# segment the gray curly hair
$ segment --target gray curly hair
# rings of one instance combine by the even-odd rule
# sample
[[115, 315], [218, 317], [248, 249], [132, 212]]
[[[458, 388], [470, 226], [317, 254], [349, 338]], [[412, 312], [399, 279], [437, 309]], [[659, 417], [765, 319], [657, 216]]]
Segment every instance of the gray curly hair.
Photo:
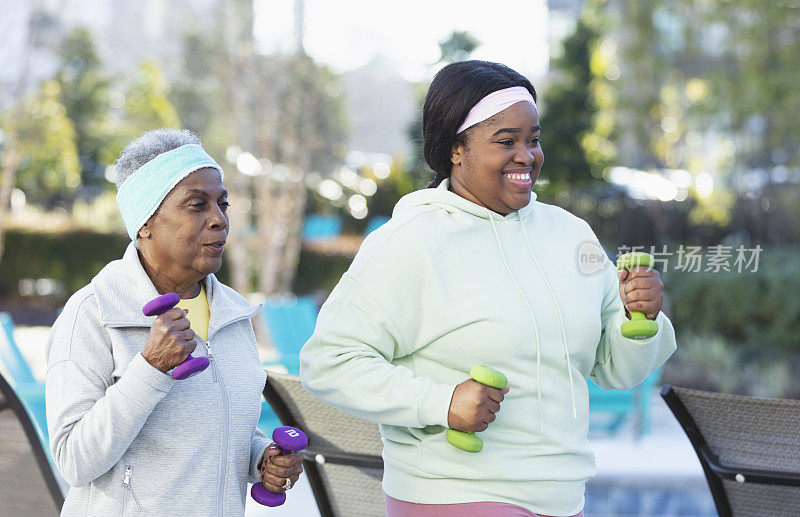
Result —
[[190, 130], [182, 130], [171, 128], [164, 128], [147, 131], [128, 144], [122, 151], [116, 163], [115, 182], [117, 191], [127, 179], [139, 168], [159, 155], [184, 145], [191, 144], [201, 145], [200, 138]]

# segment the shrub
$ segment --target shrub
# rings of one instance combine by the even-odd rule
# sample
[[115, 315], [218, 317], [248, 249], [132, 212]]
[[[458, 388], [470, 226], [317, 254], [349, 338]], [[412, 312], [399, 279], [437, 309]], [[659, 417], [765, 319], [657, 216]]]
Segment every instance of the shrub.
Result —
[[16, 297], [20, 280], [46, 278], [55, 280], [67, 296], [84, 286], [110, 261], [121, 257], [130, 240], [126, 235], [96, 233], [87, 231], [51, 232], [36, 232], [13, 229], [6, 232], [4, 254], [0, 261], [2, 272], [0, 276], [0, 295], [7, 297]]
[[800, 294], [800, 252], [796, 249], [772, 249], [761, 252], [759, 267], [756, 272], [741, 272], [699, 273], [668, 271], [663, 276], [665, 288], [671, 299], [672, 312], [671, 317], [677, 331], [697, 335], [718, 337], [752, 355], [762, 355], [767, 351], [782, 355], [800, 351]]

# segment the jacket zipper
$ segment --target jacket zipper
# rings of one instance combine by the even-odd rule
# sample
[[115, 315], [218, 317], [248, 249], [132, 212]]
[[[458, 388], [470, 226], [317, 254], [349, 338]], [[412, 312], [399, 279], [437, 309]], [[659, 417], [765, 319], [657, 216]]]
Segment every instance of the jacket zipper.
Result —
[[[122, 484], [126, 491], [130, 493], [136, 505], [138, 511], [141, 511], [142, 509], [134, 491], [131, 485], [132, 469], [129, 465], [125, 470], [125, 476]], [[125, 506], [125, 500], [123, 503], [123, 511], [124, 513]]]
[[214, 360], [213, 354], [212, 354], [209, 342], [203, 340], [197, 336], [198, 339], [202, 342], [205, 347], [207, 356], [211, 365], [212, 377], [214, 382], [218, 382], [217, 371], [213, 364]]
[[214, 358], [209, 341], [204, 342], [215, 382], [219, 383], [223, 409], [222, 432], [223, 430], [221, 458], [219, 472], [218, 497], [219, 504], [218, 509], [218, 515], [222, 517], [224, 510], [224, 500], [225, 476], [227, 459], [228, 437], [229, 431], [228, 427], [229, 417], [229, 406], [227, 390], [223, 381], [221, 381], [222, 377], [221, 372], [217, 372], [218, 367]]

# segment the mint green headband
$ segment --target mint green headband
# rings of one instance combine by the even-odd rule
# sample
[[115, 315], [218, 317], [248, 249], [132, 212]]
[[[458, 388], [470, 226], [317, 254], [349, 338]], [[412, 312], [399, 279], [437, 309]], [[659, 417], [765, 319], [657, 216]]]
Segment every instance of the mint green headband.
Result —
[[203, 168], [215, 168], [223, 176], [222, 168], [206, 153], [200, 145], [188, 144], [161, 154], [143, 165], [128, 177], [118, 190], [116, 200], [129, 236], [134, 242], [138, 231], [155, 212], [168, 194], [179, 182], [193, 172]]

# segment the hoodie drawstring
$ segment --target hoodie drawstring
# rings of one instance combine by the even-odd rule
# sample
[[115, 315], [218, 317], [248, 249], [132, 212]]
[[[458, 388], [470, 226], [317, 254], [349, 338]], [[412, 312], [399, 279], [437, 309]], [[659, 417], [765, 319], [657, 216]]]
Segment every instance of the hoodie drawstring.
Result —
[[505, 257], [493, 217], [490, 210], [487, 208], [487, 212], [500, 254], [503, 263], [509, 276], [517, 289], [529, 314], [530, 319], [533, 325], [536, 350], [537, 366], [537, 391], [539, 420], [540, 432], [544, 432], [543, 427], [542, 405], [541, 394], [541, 356], [538, 332], [538, 328], [535, 321], [531, 307], [520, 286], [513, 275]]
[[571, 393], [573, 418], [577, 418], [576, 401], [570, 357], [565, 332], [565, 326], [562, 314], [557, 300], [543, 272], [538, 263], [527, 235], [526, 228], [518, 211], [517, 213], [518, 219], [520, 223], [526, 243], [532, 259], [543, 280], [552, 299], [555, 305], [560, 325], [562, 341], [564, 347], [564, 351], [569, 378]]

